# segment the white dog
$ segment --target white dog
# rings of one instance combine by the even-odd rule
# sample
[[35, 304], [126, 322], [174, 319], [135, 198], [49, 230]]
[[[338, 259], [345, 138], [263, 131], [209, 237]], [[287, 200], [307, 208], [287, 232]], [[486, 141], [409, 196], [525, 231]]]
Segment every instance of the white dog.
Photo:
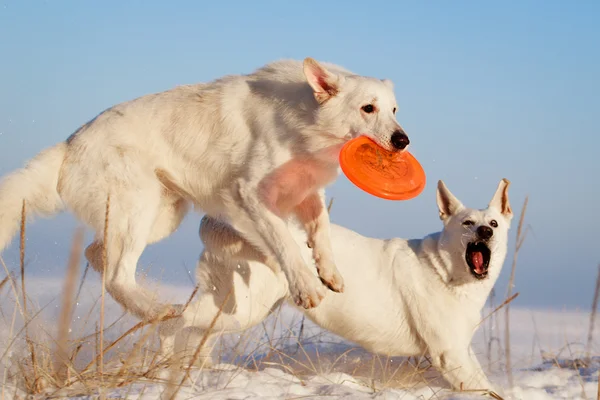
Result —
[[[161, 93], [148, 95], [109, 108], [83, 126], [65, 141], [40, 153], [24, 168], [6, 176], [0, 187], [0, 252], [9, 243], [18, 227], [23, 200], [29, 215], [51, 215], [67, 208], [95, 231], [95, 240], [86, 250], [86, 257], [97, 271], [106, 270], [107, 290], [125, 309], [141, 318], [152, 319], [175, 311], [158, 303], [136, 282], [135, 275], [138, 259], [146, 246], [171, 234], [179, 226], [191, 203], [209, 215], [225, 220], [280, 268], [286, 276], [292, 296], [299, 305], [308, 308], [317, 306], [327, 291], [305, 263], [285, 221], [290, 216], [296, 216], [311, 238], [320, 278], [332, 291], [343, 291], [343, 280], [335, 266], [329, 239], [329, 218], [318, 190], [333, 181], [339, 172], [337, 157], [341, 146], [351, 138], [366, 134], [384, 148], [402, 151], [410, 142], [395, 117], [396, 103], [391, 81], [354, 75], [341, 67], [307, 58], [303, 61], [281, 61], [270, 64], [248, 75], [228, 76], [206, 84], [183, 86]], [[103, 247], [106, 224], [108, 241]]]
[[[396, 239], [382, 240], [364, 237], [348, 229], [332, 224], [331, 238], [337, 266], [345, 277], [345, 292], [329, 294], [316, 309], [305, 310], [306, 315], [317, 324], [375, 353], [392, 356], [416, 356], [428, 354], [433, 364], [454, 388], [493, 390], [471, 349], [471, 339], [481, 319], [481, 310], [501, 270], [507, 251], [507, 236], [513, 214], [508, 199], [509, 180], [502, 179], [486, 210], [466, 208], [439, 180], [437, 194], [437, 202], [444, 229], [421, 239]], [[164, 322], [160, 326], [161, 350], [166, 357], [173, 354], [177, 334], [183, 331], [206, 331], [223, 303], [223, 310], [213, 330], [228, 332], [246, 329], [263, 321], [282, 300], [290, 299], [284, 275], [256, 260], [266, 261], [265, 257], [241, 238], [232, 228], [206, 216], [201, 224], [200, 233], [206, 247], [198, 264], [197, 277], [203, 293], [198, 300], [190, 304], [181, 317]], [[296, 228], [293, 234], [299, 246], [306, 242], [306, 235]], [[304, 258], [310, 260], [310, 252], [305, 244]], [[203, 358], [211, 355], [203, 352]], [[232, 296], [225, 302], [229, 292]]]

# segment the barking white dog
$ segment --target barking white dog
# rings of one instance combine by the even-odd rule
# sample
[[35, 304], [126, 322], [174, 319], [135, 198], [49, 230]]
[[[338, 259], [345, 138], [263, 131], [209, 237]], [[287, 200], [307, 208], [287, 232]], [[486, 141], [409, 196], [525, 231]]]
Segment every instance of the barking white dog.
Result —
[[[395, 117], [397, 105], [391, 81], [355, 75], [341, 67], [307, 58], [303, 61], [277, 61], [247, 75], [228, 76], [206, 84], [183, 86], [164, 92], [145, 96], [107, 109], [82, 127], [65, 141], [40, 153], [24, 168], [7, 176], [0, 186], [0, 252], [6, 247], [17, 229], [24, 200], [28, 215], [51, 215], [67, 208], [95, 231], [95, 241], [85, 250], [88, 261], [98, 271], [106, 270], [107, 290], [125, 309], [141, 318], [153, 319], [175, 310], [157, 303], [135, 280], [138, 259], [146, 246], [171, 234], [178, 226], [192, 203], [207, 214], [225, 221], [270, 259], [275, 269], [283, 271], [295, 302], [306, 308], [317, 306], [327, 291], [306, 265], [285, 221], [289, 217], [296, 217], [310, 237], [321, 281], [333, 291], [342, 292], [344, 284], [334, 262], [329, 236], [329, 217], [319, 190], [334, 180], [339, 172], [337, 157], [341, 146], [351, 138], [366, 134], [386, 149], [402, 151], [410, 142]], [[108, 241], [103, 244], [106, 224]], [[103, 261], [103, 246], [108, 250]], [[109, 223], [105, 224], [106, 209]]]
[[[336, 264], [345, 278], [345, 292], [327, 296], [317, 308], [306, 310], [306, 315], [317, 324], [375, 353], [392, 356], [415, 356], [429, 354], [434, 365], [454, 388], [493, 390], [471, 349], [471, 339], [481, 319], [481, 310], [501, 270], [506, 255], [508, 230], [513, 216], [508, 197], [509, 180], [503, 178], [486, 210], [466, 208], [439, 180], [436, 198], [444, 230], [420, 239], [396, 239], [382, 240], [364, 237], [348, 229], [332, 224], [331, 238]], [[203, 295], [186, 309], [181, 317], [162, 323], [160, 330], [162, 351], [165, 356], [172, 355], [177, 333], [183, 331], [206, 331], [223, 303], [223, 309], [214, 330], [227, 332], [243, 330], [262, 322], [282, 300], [289, 298], [285, 277], [264, 264], [268, 259], [246, 242], [229, 226], [206, 216], [199, 230], [206, 247], [198, 262], [197, 277]], [[311, 255], [306, 245], [306, 235], [298, 228], [293, 230], [296, 243], [304, 247], [303, 256], [308, 261]], [[232, 296], [225, 302], [229, 292]]]

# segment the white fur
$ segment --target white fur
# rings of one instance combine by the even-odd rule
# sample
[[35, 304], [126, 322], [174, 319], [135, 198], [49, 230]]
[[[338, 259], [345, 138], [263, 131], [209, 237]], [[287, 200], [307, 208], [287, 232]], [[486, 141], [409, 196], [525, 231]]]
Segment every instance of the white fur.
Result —
[[[481, 310], [501, 270], [507, 252], [507, 236], [512, 217], [507, 190], [510, 182], [502, 180], [486, 210], [478, 210], [464, 207], [440, 181], [438, 185], [438, 204], [444, 229], [421, 239], [396, 239], [382, 240], [369, 238], [337, 225], [332, 225], [331, 239], [337, 265], [345, 278], [345, 292], [329, 294], [317, 308], [304, 311], [315, 323], [375, 353], [392, 356], [417, 356], [429, 354], [434, 365], [454, 388], [493, 390], [469, 345], [481, 319]], [[249, 245], [228, 226], [210, 218], [204, 218], [200, 230], [205, 247], [198, 264], [197, 278], [204, 293], [177, 318], [163, 323], [160, 329], [162, 350], [167, 357], [172, 354], [177, 333], [187, 330], [206, 331], [222, 303], [226, 305], [213, 330], [228, 332], [246, 329], [263, 321], [279, 302], [289, 298], [285, 277], [259, 261], [266, 259], [255, 249]], [[488, 243], [491, 253], [488, 276], [476, 280], [465, 260], [466, 244], [477, 240], [476, 228], [493, 224], [492, 219], [498, 222]], [[302, 247], [307, 237], [300, 229], [293, 229], [296, 242]], [[304, 246], [303, 257], [310, 260], [310, 251]], [[466, 219], [473, 222], [473, 226], [464, 226]], [[232, 298], [223, 303], [232, 288]]]
[[[401, 129], [394, 116], [396, 101], [389, 81], [355, 75], [341, 67], [307, 58], [303, 61], [282, 61], [271, 63], [248, 75], [227, 76], [209, 83], [183, 86], [160, 93], [147, 95], [109, 108], [83, 126], [65, 141], [39, 154], [26, 167], [7, 176], [0, 186], [0, 252], [4, 249], [17, 230], [23, 200], [26, 204], [28, 215], [50, 215], [66, 208], [97, 232], [94, 240], [85, 253], [96, 270], [103, 271], [103, 242], [107, 201], [110, 195], [106, 272], [107, 291], [129, 311], [142, 318], [155, 318], [173, 310], [158, 303], [136, 283], [135, 274], [137, 262], [146, 245], [170, 235], [178, 226], [192, 204], [207, 214], [227, 221], [250, 242], [274, 260], [273, 267], [284, 272], [296, 302], [306, 308], [318, 305], [327, 291], [304, 262], [285, 222], [288, 216], [297, 216], [314, 241], [314, 255], [319, 261], [319, 277], [334, 291], [343, 291], [343, 280], [335, 266], [329, 241], [329, 220], [322, 197], [316, 191], [334, 180], [339, 172], [337, 157], [340, 148], [350, 138], [366, 134], [384, 147], [391, 148], [391, 134]], [[367, 114], [360, 108], [369, 103], [377, 105], [377, 113]], [[307, 175], [305, 165], [312, 165], [312, 174]]]

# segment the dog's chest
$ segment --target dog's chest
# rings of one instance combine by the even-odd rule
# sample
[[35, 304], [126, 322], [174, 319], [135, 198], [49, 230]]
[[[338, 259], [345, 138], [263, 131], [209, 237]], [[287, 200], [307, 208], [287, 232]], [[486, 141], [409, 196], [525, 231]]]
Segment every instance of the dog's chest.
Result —
[[285, 215], [292, 211], [293, 208], [299, 204], [311, 193], [313, 193], [330, 183], [337, 177], [337, 170], [335, 165], [329, 165], [313, 158], [294, 158], [278, 167], [259, 182], [259, 191], [261, 198], [268, 207], [274, 212], [281, 215]]

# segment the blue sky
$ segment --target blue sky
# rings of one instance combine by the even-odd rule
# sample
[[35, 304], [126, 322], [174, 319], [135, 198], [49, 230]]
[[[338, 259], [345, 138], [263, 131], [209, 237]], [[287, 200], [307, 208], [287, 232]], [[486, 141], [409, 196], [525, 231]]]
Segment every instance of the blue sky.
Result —
[[[532, 228], [519, 256], [515, 289], [521, 293], [515, 304], [527, 306], [589, 308], [600, 255], [598, 236], [600, 195], [599, 138], [596, 119], [600, 116], [600, 3], [595, 1], [413, 2], [400, 1], [372, 2], [283, 2], [101, 1], [0, 1], [0, 171], [2, 175], [18, 167], [42, 149], [63, 139], [106, 107], [149, 93], [169, 89], [176, 85], [206, 81], [231, 73], [245, 73], [278, 58], [313, 58], [338, 63], [358, 73], [394, 80], [399, 107], [398, 118], [412, 140], [411, 150], [426, 170], [429, 183], [420, 197], [406, 202], [388, 202], [363, 193], [342, 176], [327, 191], [335, 200], [331, 219], [364, 235], [378, 237], [419, 237], [441, 228], [435, 203], [435, 183], [441, 178], [468, 207], [485, 208], [502, 176], [511, 180], [510, 197], [516, 214], [510, 249], [514, 248], [516, 224], [525, 195], [531, 196], [526, 221]], [[150, 275], [176, 283], [189, 283], [185, 269], [192, 270], [201, 248], [197, 233], [200, 215], [190, 215], [176, 234], [146, 250], [140, 266], [150, 269]], [[65, 215], [28, 225], [28, 273], [62, 276], [75, 223], [71, 216]], [[508, 257], [497, 287], [503, 297], [512, 258]], [[17, 241], [3, 255], [13, 269], [17, 267]]]

